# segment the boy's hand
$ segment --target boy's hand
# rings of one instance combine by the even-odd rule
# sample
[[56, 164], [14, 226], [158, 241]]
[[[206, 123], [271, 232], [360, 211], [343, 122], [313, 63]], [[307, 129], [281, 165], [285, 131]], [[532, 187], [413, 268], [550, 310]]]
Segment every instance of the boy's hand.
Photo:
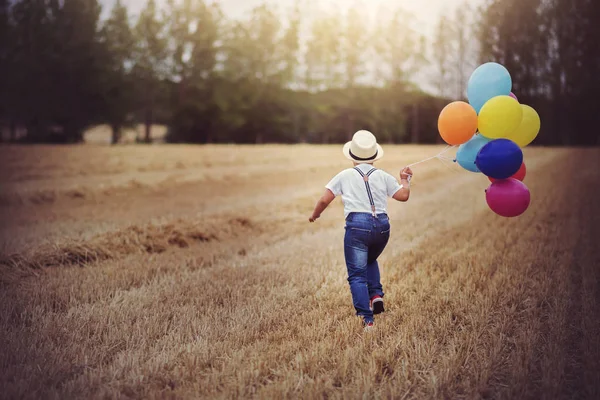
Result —
[[400, 177], [403, 180], [409, 180], [411, 176], [412, 178], [413, 173], [410, 167], [406, 167], [401, 170]]
[[316, 221], [320, 216], [321, 214], [329, 205], [335, 198], [335, 195], [327, 188], [325, 192], [316, 205], [312, 215], [309, 219], [311, 223]]

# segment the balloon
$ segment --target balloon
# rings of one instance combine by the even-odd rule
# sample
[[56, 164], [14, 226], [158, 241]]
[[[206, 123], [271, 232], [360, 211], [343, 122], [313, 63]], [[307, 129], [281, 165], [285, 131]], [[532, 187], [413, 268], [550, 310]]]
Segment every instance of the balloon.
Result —
[[[512, 176], [510, 177], [520, 181], [524, 181], [524, 179], [526, 176], [526, 168], [525, 163], [522, 163], [522, 164], [519, 170]], [[498, 179], [497, 179], [489, 177], [487, 178], [492, 182], [498, 181]]]
[[521, 147], [525, 147], [531, 143], [537, 136], [541, 128], [541, 123], [539, 115], [532, 107], [525, 105], [521, 105], [523, 113], [521, 122], [517, 129], [510, 134], [507, 138], [515, 142]]
[[504, 217], [515, 217], [524, 213], [529, 208], [531, 197], [530, 192], [526, 185], [520, 181], [512, 178], [500, 180], [493, 183], [486, 191], [486, 201], [490, 208], [497, 214]]
[[477, 129], [477, 115], [475, 111], [468, 103], [459, 101], [448, 104], [442, 111], [439, 117], [438, 124], [438, 128], [442, 138], [450, 145], [458, 145], [467, 142], [475, 133]]
[[511, 97], [518, 101], [519, 101], [516, 95], [512, 92], [508, 95]]
[[520, 168], [523, 162], [523, 153], [519, 146], [507, 139], [499, 139], [491, 141], [482, 147], [476, 158], [476, 164], [479, 169], [484, 175], [497, 179], [506, 179], [514, 175]]
[[491, 140], [481, 135], [477, 134], [466, 143], [462, 144], [458, 149], [456, 156], [456, 160], [460, 166], [467, 170], [472, 172], [479, 173], [480, 171], [477, 167], [475, 163], [476, 158], [478, 153], [484, 145], [488, 143]]
[[511, 92], [512, 84], [512, 79], [507, 69], [502, 65], [495, 63], [486, 63], [477, 68], [470, 77], [467, 89], [467, 94], [469, 102], [478, 114], [484, 104], [494, 97], [504, 95], [508, 96]]
[[480, 111], [478, 121], [479, 132], [484, 136], [491, 139], [505, 138], [515, 132], [520, 125], [523, 119], [523, 110], [520, 104], [515, 100], [509, 96], [497, 96], [487, 102]]

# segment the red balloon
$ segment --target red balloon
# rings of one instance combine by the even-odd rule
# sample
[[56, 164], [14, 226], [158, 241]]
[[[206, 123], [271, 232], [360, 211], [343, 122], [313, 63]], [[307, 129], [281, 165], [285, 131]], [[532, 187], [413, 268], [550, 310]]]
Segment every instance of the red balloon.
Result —
[[[512, 176], [510, 177], [520, 181], [524, 181], [524, 179], [526, 176], [526, 167], [524, 163], [523, 162], [519, 170]], [[499, 179], [488, 177], [489, 179], [492, 183], [497, 181]]]

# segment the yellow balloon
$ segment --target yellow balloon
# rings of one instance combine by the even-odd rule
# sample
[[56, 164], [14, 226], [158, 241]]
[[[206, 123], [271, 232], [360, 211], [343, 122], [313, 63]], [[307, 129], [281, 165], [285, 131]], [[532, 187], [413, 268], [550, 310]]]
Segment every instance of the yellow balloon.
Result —
[[531, 143], [537, 136], [541, 128], [541, 121], [539, 115], [532, 107], [525, 105], [521, 105], [523, 113], [523, 115], [521, 123], [517, 129], [507, 137], [521, 147], [525, 147]]
[[523, 116], [523, 112], [520, 103], [510, 96], [498, 96], [489, 100], [482, 108], [479, 114], [478, 121], [479, 132], [484, 136], [490, 139], [506, 138], [514, 132], [520, 126]]

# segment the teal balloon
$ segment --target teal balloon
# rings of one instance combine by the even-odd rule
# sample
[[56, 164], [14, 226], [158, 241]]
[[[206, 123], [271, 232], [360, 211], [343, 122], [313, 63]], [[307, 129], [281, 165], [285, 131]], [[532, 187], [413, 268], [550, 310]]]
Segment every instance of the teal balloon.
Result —
[[482, 147], [491, 141], [491, 140], [479, 134], [477, 134], [467, 142], [461, 145], [460, 146], [457, 152], [456, 159], [460, 166], [467, 170], [472, 172], [477, 173], [481, 172], [477, 166], [475, 162], [478, 154]]
[[469, 102], [478, 114], [487, 101], [497, 96], [505, 95], [509, 97], [512, 87], [512, 79], [508, 70], [503, 66], [497, 63], [486, 63], [477, 68], [470, 77], [467, 89], [467, 94]]

